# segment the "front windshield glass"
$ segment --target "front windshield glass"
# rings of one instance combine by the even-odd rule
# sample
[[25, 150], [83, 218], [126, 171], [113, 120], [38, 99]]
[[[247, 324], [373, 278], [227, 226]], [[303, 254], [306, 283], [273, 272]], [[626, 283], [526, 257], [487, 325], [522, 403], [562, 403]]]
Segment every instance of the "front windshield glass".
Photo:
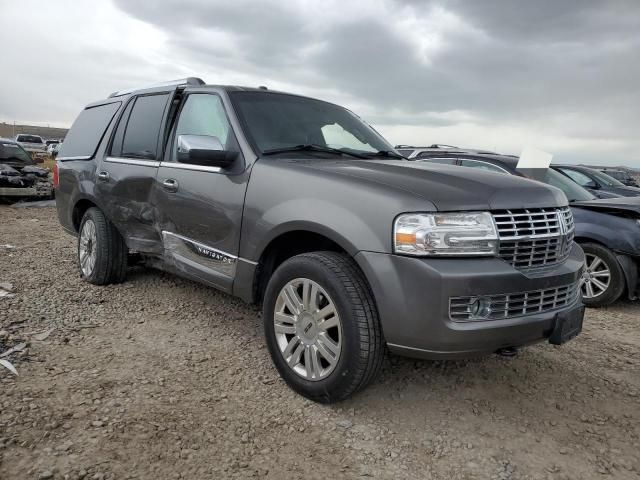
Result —
[[29, 154], [19, 145], [11, 143], [0, 143], [0, 164], [4, 161], [19, 162], [28, 164], [32, 164], [32, 160]]
[[545, 174], [544, 182], [558, 188], [564, 192], [569, 202], [594, 200], [596, 197], [588, 191], [562, 174], [548, 167]]
[[272, 150], [291, 148], [302, 145], [312, 145], [361, 153], [376, 153], [380, 151], [393, 151], [393, 147], [389, 144], [375, 131], [351, 112], [341, 107], [321, 101], [292, 95], [267, 92], [230, 92], [230, 96], [245, 131], [253, 145], [262, 153]]
[[597, 178], [599, 182], [607, 186], [623, 186], [625, 185], [612, 177], [608, 175], [595, 170], [591, 170], [590, 172], [593, 177]]

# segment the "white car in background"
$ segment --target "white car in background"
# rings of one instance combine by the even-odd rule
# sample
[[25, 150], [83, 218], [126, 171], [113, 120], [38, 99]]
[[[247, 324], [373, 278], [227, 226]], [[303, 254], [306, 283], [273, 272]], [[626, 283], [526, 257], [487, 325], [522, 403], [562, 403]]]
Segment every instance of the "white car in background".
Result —
[[38, 135], [26, 134], [19, 134], [15, 136], [15, 141], [26, 150], [26, 151], [30, 153], [33, 158], [36, 162], [41, 163], [47, 154], [47, 146], [45, 142], [42, 137]]

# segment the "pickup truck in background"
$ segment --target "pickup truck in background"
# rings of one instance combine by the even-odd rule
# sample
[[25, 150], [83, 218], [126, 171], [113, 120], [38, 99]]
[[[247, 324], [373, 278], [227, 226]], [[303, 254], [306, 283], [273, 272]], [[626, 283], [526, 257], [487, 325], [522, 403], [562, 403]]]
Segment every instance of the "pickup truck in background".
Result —
[[349, 110], [327, 102], [260, 88], [205, 85], [201, 80], [193, 78], [132, 91], [119, 92], [87, 106], [76, 119], [61, 148], [55, 171], [58, 216], [63, 227], [76, 237], [79, 271], [86, 281], [100, 285], [125, 281], [130, 252], [151, 266], [167, 270], [262, 305], [266, 342], [276, 368], [291, 388], [314, 401], [331, 402], [344, 399], [373, 381], [381, 367], [385, 351], [423, 358], [461, 358], [492, 353], [514, 354], [518, 348], [538, 341], [563, 344], [580, 333], [584, 311], [578, 283], [584, 266], [584, 253], [573, 240], [573, 219], [564, 193], [553, 187], [518, 177], [412, 162], [403, 159], [383, 137]]

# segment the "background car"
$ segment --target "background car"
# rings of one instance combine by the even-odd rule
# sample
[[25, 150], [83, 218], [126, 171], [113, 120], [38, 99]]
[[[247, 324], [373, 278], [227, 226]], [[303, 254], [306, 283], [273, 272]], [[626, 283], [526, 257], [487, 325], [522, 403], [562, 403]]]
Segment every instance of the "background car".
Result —
[[[604, 199], [598, 199], [590, 192], [560, 173], [551, 168], [546, 170], [544, 181], [562, 190], [568, 198], [573, 213], [575, 225], [575, 239], [583, 248], [586, 258], [586, 267], [581, 284], [584, 303], [588, 306], [597, 307], [613, 303], [626, 292], [630, 299], [635, 299], [638, 286], [638, 266], [640, 262], [640, 197], [631, 198], [619, 197]], [[414, 155], [415, 160], [448, 165], [454, 165], [516, 175], [526, 176], [516, 169], [518, 157], [457, 148], [427, 148]]]
[[626, 171], [617, 169], [600, 169], [600, 172], [609, 176], [617, 180], [627, 186], [635, 187], [639, 187], [639, 185], [634, 177]]
[[52, 197], [53, 193], [52, 175], [48, 170], [34, 166], [34, 162], [31, 156], [23, 147], [13, 140], [0, 138], [0, 200], [4, 201], [8, 199], [12, 202], [20, 199], [33, 197], [46, 198]]
[[37, 135], [27, 134], [19, 134], [15, 136], [15, 141], [28, 152], [30, 153], [34, 161], [38, 163], [42, 163], [47, 152], [47, 147], [44, 141], [41, 136]]
[[569, 165], [554, 165], [552, 167], [564, 174], [581, 186], [587, 189], [597, 196], [599, 192], [605, 192], [617, 195], [623, 197], [629, 197], [640, 196], [640, 188], [630, 187], [625, 185], [614, 178], [599, 171], [585, 166]]

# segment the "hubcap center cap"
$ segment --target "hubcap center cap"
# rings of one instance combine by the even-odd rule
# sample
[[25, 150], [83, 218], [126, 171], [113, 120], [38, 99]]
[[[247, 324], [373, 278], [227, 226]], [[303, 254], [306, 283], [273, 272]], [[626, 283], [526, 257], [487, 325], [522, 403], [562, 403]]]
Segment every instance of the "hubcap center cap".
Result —
[[303, 342], [306, 344], [313, 344], [317, 338], [318, 330], [317, 323], [311, 314], [307, 312], [303, 312], [300, 316], [297, 323], [298, 325], [298, 334]]

